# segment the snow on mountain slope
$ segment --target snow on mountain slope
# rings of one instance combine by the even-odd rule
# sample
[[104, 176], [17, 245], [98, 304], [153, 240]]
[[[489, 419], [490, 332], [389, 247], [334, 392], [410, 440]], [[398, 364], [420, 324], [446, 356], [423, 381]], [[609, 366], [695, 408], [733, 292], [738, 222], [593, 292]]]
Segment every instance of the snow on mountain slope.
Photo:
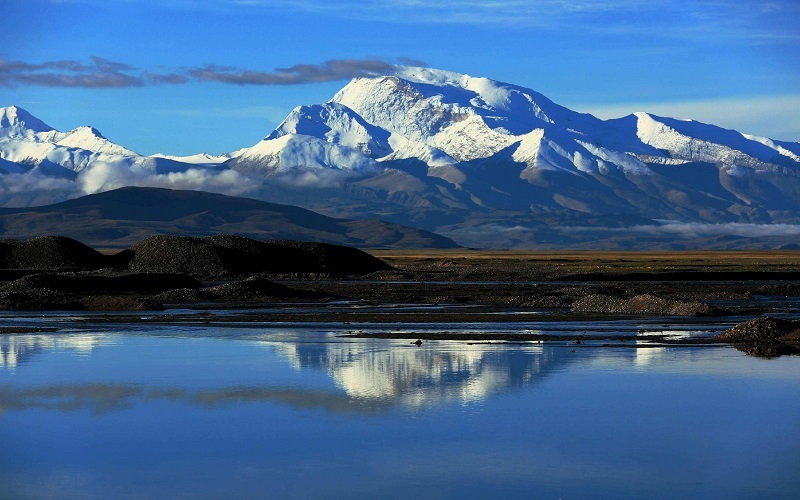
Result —
[[139, 156], [135, 152], [113, 143], [101, 135], [94, 127], [82, 126], [63, 134], [55, 143], [56, 145], [71, 148], [81, 149], [98, 153], [102, 153], [126, 156]]
[[345, 106], [337, 103], [330, 102], [320, 105], [296, 107], [290, 114], [266, 139], [275, 139], [290, 134], [311, 136], [354, 149], [371, 158], [378, 158], [390, 154], [392, 149], [388, 141], [390, 133], [368, 123], [361, 117]]
[[46, 133], [55, 130], [23, 109], [16, 106], [9, 106], [11, 107], [0, 108], [0, 137], [10, 137], [31, 139], [38, 133]]
[[70, 177], [96, 164], [111, 165], [115, 168], [135, 168], [153, 173], [162, 174], [186, 170], [190, 165], [169, 159], [142, 156], [107, 139], [93, 127], [85, 126], [66, 132], [61, 132], [47, 125], [23, 109], [15, 106], [0, 109], [0, 157], [7, 162], [16, 164], [21, 171], [43, 172], [49, 175]]
[[769, 169], [769, 163], [777, 162], [781, 163], [787, 160], [797, 163], [800, 159], [797, 155], [767, 139], [753, 136], [748, 136], [738, 132], [690, 120], [682, 120], [660, 117], [646, 113], [635, 113], [637, 120], [637, 136], [643, 143], [668, 152], [671, 157], [685, 160], [718, 163], [728, 166], [751, 167], [761, 169]]
[[[597, 128], [601, 121], [589, 115], [577, 113], [556, 104], [540, 94], [515, 86], [455, 73], [424, 68], [407, 68], [395, 76], [353, 79], [328, 102], [320, 105], [297, 107], [266, 139], [275, 139], [288, 134], [301, 134], [354, 149], [380, 162], [390, 162], [401, 159], [417, 159], [431, 167], [436, 167], [487, 158], [521, 141], [524, 136], [539, 127], [569, 128], [574, 127]], [[248, 159], [244, 156], [237, 164], [241, 166]]]
[[231, 168], [247, 175], [267, 176], [275, 176], [313, 171], [319, 173], [343, 174], [349, 176], [382, 170], [376, 162], [355, 149], [325, 141], [315, 137], [297, 134], [288, 134], [272, 139], [265, 139], [225, 164]]
[[459, 161], [468, 161], [476, 159], [489, 157], [512, 144], [516, 140], [515, 136], [503, 133], [489, 127], [481, 116], [474, 115], [457, 122], [436, 134], [428, 140], [428, 144], [442, 150], [451, 157]]
[[164, 159], [192, 165], [204, 167], [216, 167], [229, 160], [238, 156], [249, 148], [244, 148], [228, 153], [224, 153], [217, 155], [213, 155], [205, 152], [193, 155], [179, 156], [166, 155], [161, 153], [150, 155], [151, 158]]
[[[296, 108], [290, 115], [267, 139], [276, 138], [288, 133], [308, 135], [355, 149], [380, 162], [416, 158], [431, 167], [438, 167], [488, 158], [514, 145], [521, 145], [525, 137], [533, 131], [545, 128], [558, 134], [567, 143], [551, 147], [547, 151], [582, 149], [584, 158], [590, 163], [621, 161], [620, 168], [631, 173], [642, 172], [641, 164], [631, 169], [629, 159], [618, 155], [597, 156], [577, 142], [578, 137], [590, 143], [578, 129], [601, 130], [603, 122], [595, 117], [575, 112], [554, 103], [545, 97], [531, 90], [482, 78], [426, 68], [406, 68], [394, 76], [353, 79], [326, 104]], [[542, 157], [539, 161], [530, 157], [530, 148], [524, 147], [514, 158], [527, 157], [526, 167], [558, 168], [569, 170], [582, 169], [581, 165], [564, 165], [562, 159], [575, 154]]]
[[398, 160], [416, 159], [421, 161], [430, 167], [439, 167], [458, 163], [456, 160], [437, 148], [430, 146], [426, 144], [412, 141], [398, 134], [392, 134], [388, 141], [393, 152], [388, 155], [377, 160], [388, 163]]

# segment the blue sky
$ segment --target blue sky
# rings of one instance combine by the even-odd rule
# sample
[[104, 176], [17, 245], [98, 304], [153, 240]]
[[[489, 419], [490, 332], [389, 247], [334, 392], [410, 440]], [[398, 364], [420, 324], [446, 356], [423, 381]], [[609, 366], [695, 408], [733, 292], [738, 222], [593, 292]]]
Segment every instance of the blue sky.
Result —
[[1, 0], [0, 13], [0, 106], [19, 105], [60, 131], [91, 124], [110, 139], [140, 153], [189, 154], [204, 151], [217, 153], [252, 145], [270, 132], [294, 106], [327, 101], [352, 76], [411, 60], [438, 68], [487, 77], [529, 87], [572, 109], [610, 117], [641, 111], [700, 120], [781, 140], [800, 141], [800, 1], [697, 0], [692, 2], [612, 0], [424, 0]]

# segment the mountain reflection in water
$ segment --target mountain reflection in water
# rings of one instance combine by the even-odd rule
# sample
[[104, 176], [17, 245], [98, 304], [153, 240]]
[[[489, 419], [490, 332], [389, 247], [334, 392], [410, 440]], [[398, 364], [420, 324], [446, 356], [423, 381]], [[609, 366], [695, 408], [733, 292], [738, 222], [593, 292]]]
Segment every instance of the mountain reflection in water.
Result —
[[[138, 381], [112, 384], [61, 381], [57, 386], [26, 389], [7, 387], [0, 389], [3, 409], [37, 408], [68, 411], [82, 409], [100, 413], [130, 406], [138, 401], [169, 400], [183, 403], [209, 406], [238, 403], [271, 402], [297, 407], [320, 407], [333, 412], [373, 412], [392, 407], [400, 407], [413, 410], [440, 404], [464, 404], [483, 400], [492, 395], [534, 385], [548, 374], [574, 361], [575, 353], [566, 348], [535, 344], [426, 342], [419, 346], [404, 341], [370, 340], [343, 341], [330, 332], [316, 332], [314, 336], [285, 334], [277, 341], [270, 334], [229, 339], [245, 348], [260, 347], [251, 356], [260, 357], [264, 364], [283, 365], [290, 371], [324, 373], [332, 383], [322, 389], [237, 384], [209, 390], [184, 387], [147, 387]], [[99, 348], [126, 349], [125, 336], [120, 334], [16, 334], [0, 337], [0, 366], [11, 373], [51, 352], [89, 357]], [[105, 365], [101, 368], [114, 378], [118, 377], [112, 372], [127, 373], [130, 368]], [[165, 337], [178, 344], [192, 341], [184, 337]], [[203, 345], [194, 339], [191, 348], [196, 349]], [[135, 364], [137, 360], [130, 358], [125, 364]], [[165, 340], [162, 331], [157, 338]]]
[[651, 498], [655, 497], [794, 498], [798, 490], [797, 471], [800, 443], [792, 430], [800, 411], [797, 357], [763, 360], [750, 357], [731, 347], [654, 347], [634, 341], [642, 325], [631, 322], [618, 325], [634, 338], [613, 347], [570, 342], [478, 343], [436, 340], [415, 345], [409, 340], [341, 338], [344, 326], [217, 327], [131, 324], [108, 331], [0, 335], [0, 421], [4, 452], [0, 456], [0, 497], [19, 498], [260, 498], [266, 493], [281, 498], [470, 497], [474, 498], [577, 497]]
[[[211, 328], [179, 331], [167, 327], [122, 333], [83, 333], [13, 334], [0, 336], [0, 370], [12, 374], [22, 366], [32, 364], [49, 352], [86, 358], [85, 369], [94, 375], [88, 380], [72, 381], [68, 375], [55, 386], [24, 388], [0, 385], [2, 408], [8, 410], [34, 408], [69, 411], [84, 409], [98, 413], [130, 407], [138, 402], [165, 400], [191, 405], [212, 406], [265, 402], [299, 408], [321, 408], [334, 413], [373, 413], [395, 408], [415, 411], [434, 406], [481, 402], [492, 396], [535, 386], [554, 372], [565, 371], [574, 363], [622, 363], [640, 369], [667, 356], [668, 349], [634, 341], [630, 346], [617, 349], [547, 343], [428, 341], [416, 345], [406, 340], [368, 339], [344, 339], [338, 330], [266, 329]], [[262, 377], [244, 385], [235, 375], [240, 367], [229, 365], [217, 350], [222, 345], [234, 346], [256, 366], [269, 366], [283, 373], [296, 372], [301, 378], [323, 373], [327, 381], [322, 387], [298, 388], [295, 383], [264, 382]], [[162, 370], [170, 375], [142, 384], [140, 363], [148, 363], [147, 358], [162, 359]], [[193, 374], [209, 363], [223, 367], [212, 388], [198, 386]], [[117, 351], [113, 363], [105, 362], [94, 368], [91, 358], [97, 350]], [[171, 363], [170, 356], [190, 358], [197, 353], [204, 358], [189, 363]], [[131, 343], [145, 341], [146, 347], [137, 347], [135, 355], [127, 355]], [[669, 333], [681, 336], [691, 335], [691, 331], [674, 330]], [[688, 359], [694, 354], [685, 350], [680, 356]], [[165, 380], [172, 380], [172, 385], [161, 386]], [[174, 384], [174, 380], [185, 380], [184, 385]]]
[[420, 347], [393, 344], [390, 348], [385, 341], [359, 342], [343, 342], [320, 344], [292, 343], [273, 343], [272, 347], [289, 361], [295, 369], [312, 369], [325, 370], [339, 387], [352, 397], [362, 399], [389, 399], [404, 407], [415, 408], [446, 402], [470, 402], [484, 399], [492, 394], [530, 385], [550, 371], [568, 362], [569, 358], [563, 351], [538, 345], [470, 344], [456, 345], [424, 342]]
[[76, 334], [12, 334], [0, 336], [0, 369], [4, 368], [13, 372], [17, 366], [29, 362], [39, 354], [49, 350], [61, 350], [72, 351], [78, 354], [89, 355], [96, 348], [102, 345], [110, 345], [118, 341], [119, 335], [109, 334], [80, 333]]

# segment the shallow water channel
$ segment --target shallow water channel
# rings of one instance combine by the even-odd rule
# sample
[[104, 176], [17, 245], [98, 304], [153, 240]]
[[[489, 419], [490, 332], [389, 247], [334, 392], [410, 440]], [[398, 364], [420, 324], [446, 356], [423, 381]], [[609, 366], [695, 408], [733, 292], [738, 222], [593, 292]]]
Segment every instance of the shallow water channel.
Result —
[[[800, 356], [756, 359], [727, 346], [654, 346], [636, 341], [637, 336], [650, 333], [703, 337], [730, 325], [700, 320], [623, 320], [598, 323], [380, 324], [108, 324], [67, 315], [2, 316], [3, 325], [59, 326], [59, 333], [0, 334], [0, 498], [199, 498], [374, 497], [563, 498], [590, 497], [795, 498], [800, 488]], [[530, 332], [531, 343], [428, 341], [416, 346], [407, 340], [344, 338], [344, 333], [381, 330]], [[589, 342], [536, 342], [537, 332], [622, 332], [631, 340], [609, 347]]]

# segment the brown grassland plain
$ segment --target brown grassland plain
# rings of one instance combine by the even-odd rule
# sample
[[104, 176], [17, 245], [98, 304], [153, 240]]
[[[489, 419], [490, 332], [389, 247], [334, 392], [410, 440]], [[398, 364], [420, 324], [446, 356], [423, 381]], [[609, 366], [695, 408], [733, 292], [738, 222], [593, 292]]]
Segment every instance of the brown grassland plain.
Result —
[[633, 272], [663, 272], [667, 271], [708, 272], [738, 271], [745, 272], [800, 272], [800, 251], [685, 251], [663, 252], [645, 251], [641, 252], [627, 251], [538, 251], [469, 250], [459, 249], [455, 250], [370, 250], [371, 254], [400, 269], [411, 271], [429, 271], [439, 267], [468, 268], [490, 270], [502, 274], [506, 272], [513, 274], [523, 272], [533, 277], [557, 277], [561, 275], [598, 272], [622, 274]]

